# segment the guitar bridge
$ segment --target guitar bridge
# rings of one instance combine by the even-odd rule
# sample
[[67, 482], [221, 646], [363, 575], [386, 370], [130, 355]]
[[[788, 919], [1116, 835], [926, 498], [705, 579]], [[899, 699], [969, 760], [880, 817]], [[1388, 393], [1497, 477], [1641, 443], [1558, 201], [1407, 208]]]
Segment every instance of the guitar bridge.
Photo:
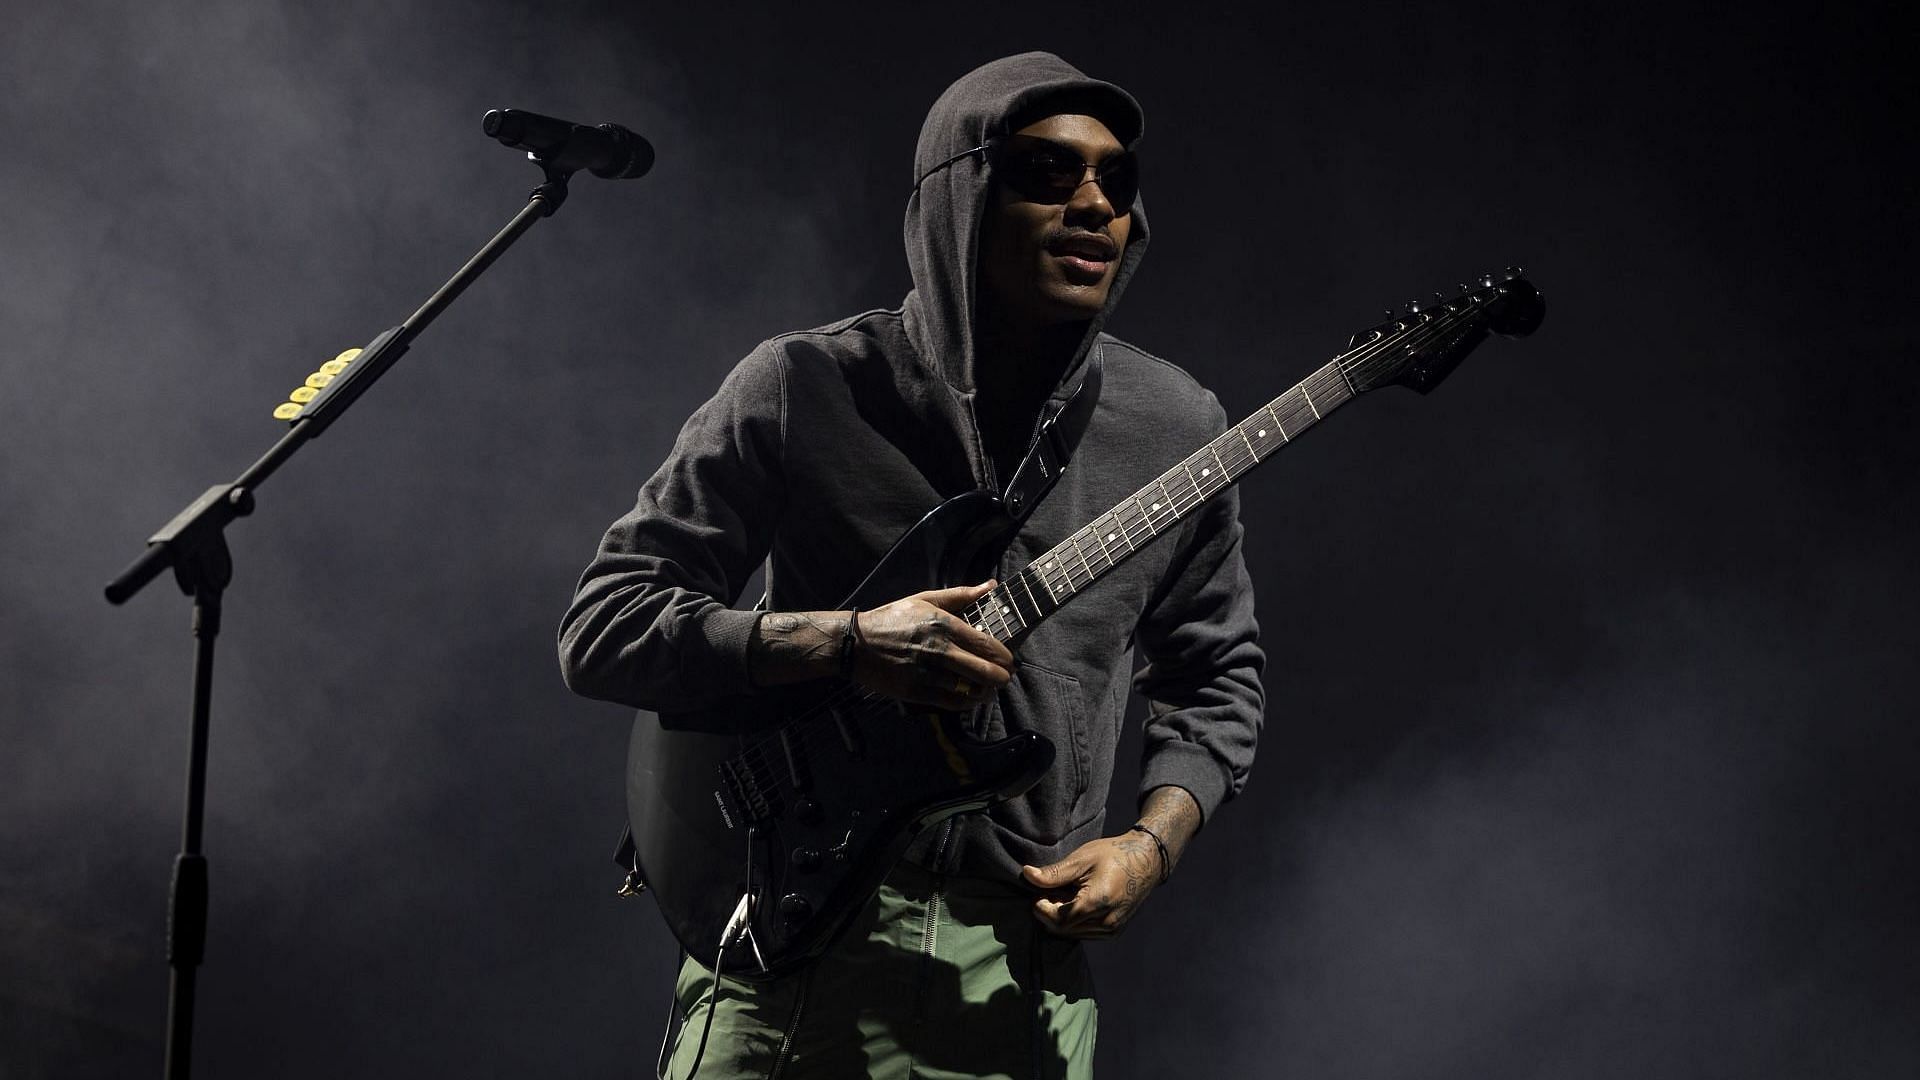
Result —
[[722, 761], [718, 767], [722, 785], [714, 794], [729, 827], [765, 821], [773, 816], [782, 808], [777, 783], [766, 762], [757, 756], [739, 754]]

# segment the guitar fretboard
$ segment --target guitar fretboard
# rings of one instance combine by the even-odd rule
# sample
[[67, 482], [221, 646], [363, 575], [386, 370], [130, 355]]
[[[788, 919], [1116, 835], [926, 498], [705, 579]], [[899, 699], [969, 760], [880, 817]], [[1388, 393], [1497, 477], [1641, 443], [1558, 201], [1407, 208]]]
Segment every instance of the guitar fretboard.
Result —
[[1140, 549], [1144, 547], [1356, 395], [1342, 367], [1342, 358], [1336, 358], [1012, 575], [964, 613], [970, 623], [1005, 642], [1021, 636]]

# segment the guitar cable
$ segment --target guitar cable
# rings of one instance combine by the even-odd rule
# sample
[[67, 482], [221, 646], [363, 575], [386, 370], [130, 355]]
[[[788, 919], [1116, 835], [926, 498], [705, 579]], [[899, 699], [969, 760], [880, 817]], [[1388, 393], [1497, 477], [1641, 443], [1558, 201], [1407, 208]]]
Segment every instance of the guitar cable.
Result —
[[[686, 1075], [680, 1080], [694, 1080], [708, 1044], [715, 1015], [725, 949], [738, 940], [737, 933], [742, 932], [750, 937], [752, 933], [750, 922], [754, 891], [753, 864], [754, 827], [748, 826], [746, 832], [746, 891], [736, 912], [721, 936], [712, 967], [712, 981], [707, 995], [706, 1016], [694, 1058]], [[662, 1056], [658, 1064], [660, 1077], [665, 1080], [666, 1041], [663, 1037]], [[744, 931], [736, 931], [736, 925], [744, 925]], [[753, 944], [757, 954], [758, 948], [756, 940]], [[746, 920], [743, 924], [740, 916], [744, 914]]]

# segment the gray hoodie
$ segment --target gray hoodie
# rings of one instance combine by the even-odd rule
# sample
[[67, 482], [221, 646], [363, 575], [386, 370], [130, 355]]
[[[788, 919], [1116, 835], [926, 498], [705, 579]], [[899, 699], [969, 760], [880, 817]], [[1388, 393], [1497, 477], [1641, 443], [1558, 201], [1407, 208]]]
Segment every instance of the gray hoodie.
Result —
[[[939, 502], [972, 489], [1000, 487], [974, 418], [974, 262], [989, 186], [988, 166], [977, 154], [931, 174], [908, 204], [904, 237], [914, 286], [900, 309], [868, 312], [821, 328], [778, 336], [758, 346], [688, 421], [668, 459], [640, 490], [636, 507], [610, 527], [560, 628], [560, 659], [568, 685], [579, 693], [659, 712], [709, 708], [752, 691], [745, 655], [758, 612], [731, 607], [763, 559], [772, 610], [824, 610], [838, 606], [898, 537]], [[1148, 701], [1141, 794], [1167, 783], [1187, 789], [1207, 816], [1245, 784], [1262, 718], [1261, 654], [1241, 545], [1236, 492], [1229, 490], [1041, 624], [1022, 644], [1015, 679], [973, 722], [980, 738], [1029, 729], [1047, 735], [1058, 751], [1052, 771], [1027, 795], [925, 837], [908, 856], [938, 869], [1012, 878], [1022, 863], [1045, 865], [1100, 834], [1136, 646], [1148, 661], [1131, 683]], [[1104, 310], [1091, 324], [1046, 409], [1064, 404], [1092, 354], [1102, 362], [1104, 389], [1072, 466], [1023, 526], [999, 564], [1003, 579], [1224, 430], [1226, 419], [1215, 399], [1181, 370], [1100, 330], [1143, 256], [1148, 236], [1145, 210], [1136, 196], [1129, 239]], [[932, 107], [917, 145], [914, 178], [1065, 98], [1103, 119], [1124, 144], [1137, 141], [1144, 122], [1132, 97], [1047, 53], [1029, 53], [989, 63], [961, 78]]]

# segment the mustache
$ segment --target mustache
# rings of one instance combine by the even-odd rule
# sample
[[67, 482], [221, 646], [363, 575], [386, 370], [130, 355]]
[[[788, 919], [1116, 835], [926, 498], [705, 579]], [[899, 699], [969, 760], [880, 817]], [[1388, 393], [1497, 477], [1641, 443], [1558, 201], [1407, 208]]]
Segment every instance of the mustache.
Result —
[[1108, 258], [1117, 258], [1121, 251], [1120, 247], [1106, 231], [1061, 226], [1048, 229], [1043, 240], [1043, 247], [1054, 252], [1072, 243], [1094, 245], [1104, 252]]

